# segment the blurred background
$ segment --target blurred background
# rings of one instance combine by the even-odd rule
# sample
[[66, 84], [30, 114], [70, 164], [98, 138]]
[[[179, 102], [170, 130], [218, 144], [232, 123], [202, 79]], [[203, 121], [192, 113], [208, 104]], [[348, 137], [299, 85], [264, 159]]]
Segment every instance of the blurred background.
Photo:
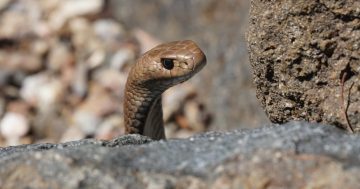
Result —
[[124, 87], [130, 66], [144, 52], [162, 42], [189, 39], [195, 40], [207, 55], [208, 64], [203, 70], [189, 81], [173, 88], [166, 92], [163, 98], [164, 118], [166, 122], [166, 133], [169, 138], [182, 138], [210, 130], [227, 130], [239, 128], [253, 128], [269, 122], [256, 99], [247, 52], [245, 37], [248, 11], [250, 0], [186, 0], [182, 1], [170, 0], [32, 0], [0, 0], [0, 146], [46, 142], [62, 142], [86, 138], [109, 139], [124, 134], [123, 113], [122, 104]]

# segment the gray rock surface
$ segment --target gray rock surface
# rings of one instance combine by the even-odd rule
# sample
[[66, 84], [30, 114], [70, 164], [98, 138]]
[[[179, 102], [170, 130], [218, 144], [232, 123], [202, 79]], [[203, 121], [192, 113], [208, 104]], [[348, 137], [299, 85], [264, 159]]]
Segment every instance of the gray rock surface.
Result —
[[120, 21], [129, 29], [140, 29], [150, 34], [163, 41], [170, 41], [182, 39], [191, 39], [195, 41], [200, 45], [207, 57], [208, 63], [204, 70], [189, 81], [197, 85], [199, 93], [197, 97], [204, 101], [204, 107], [210, 111], [213, 117], [211, 126], [213, 130], [221, 130], [250, 127], [255, 127], [269, 122], [264, 112], [261, 108], [255, 94], [245, 40], [245, 34], [248, 18], [249, 0], [205, 0], [180, 1], [174, 0], [158, 0], [150, 1], [134, 0], [130, 1], [126, 0], [111, 0], [111, 10]]
[[145, 137], [134, 135], [123, 136], [111, 141], [98, 141], [90, 139], [60, 144], [38, 144], [4, 148], [0, 149], [0, 185], [4, 188], [16, 189], [21, 188], [111, 188], [357, 188], [360, 183], [360, 138], [356, 135], [349, 135], [334, 127], [298, 122], [294, 122], [279, 126], [275, 125], [251, 130], [240, 130], [229, 132], [209, 132], [186, 139], [182, 139], [163, 141], [152, 141]]
[[356, 130], [360, 128], [360, 29], [360, 0], [330, 0], [308, 1], [304, 0], [294, 1], [290, 0], [270, 1], [252, 0], [250, 16], [250, 23], [247, 37], [251, 63], [254, 71], [257, 95], [271, 120], [277, 123], [282, 123], [292, 120], [302, 120], [322, 122], [346, 128], [350, 125]]

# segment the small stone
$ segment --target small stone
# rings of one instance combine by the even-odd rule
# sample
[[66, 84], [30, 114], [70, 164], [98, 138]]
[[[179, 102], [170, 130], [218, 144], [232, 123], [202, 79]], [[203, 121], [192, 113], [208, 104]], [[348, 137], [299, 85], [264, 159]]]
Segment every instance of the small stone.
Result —
[[0, 115], [3, 115], [5, 111], [5, 100], [1, 95], [0, 100]]
[[84, 132], [79, 128], [74, 126], [70, 126], [65, 132], [62, 136], [60, 140], [61, 143], [64, 142], [74, 141], [82, 139], [86, 137]]
[[107, 68], [109, 69], [102, 69], [97, 71], [94, 75], [94, 80], [98, 82], [102, 87], [111, 89], [113, 91], [119, 95], [120, 96], [122, 96], [124, 91], [127, 77], [125, 74], [123, 74], [116, 70]]
[[121, 39], [125, 34], [125, 31], [123, 27], [117, 22], [113, 20], [109, 19], [101, 19], [94, 22], [93, 27], [94, 32], [98, 38], [99, 37], [102, 40], [109, 41], [113, 41]]
[[100, 13], [101, 10], [104, 2], [101, 0], [63, 0], [58, 9], [53, 12], [50, 16], [50, 23], [55, 30], [59, 29], [71, 18], [84, 15], [95, 14]]
[[124, 135], [125, 133], [124, 119], [120, 116], [114, 115], [106, 119], [100, 124], [98, 129], [96, 130], [95, 137], [96, 139], [105, 140], [109, 140], [117, 136]]
[[83, 133], [86, 135], [93, 135], [95, 132], [98, 126], [101, 121], [101, 118], [93, 112], [91, 110], [81, 109], [75, 112], [73, 117], [74, 123], [81, 131]]
[[99, 66], [104, 62], [106, 57], [105, 57], [106, 55], [104, 51], [100, 50], [96, 51], [90, 55], [90, 56], [87, 60], [88, 66], [89, 64], [90, 69], [93, 69]]
[[2, 68], [11, 71], [16, 71], [31, 72], [38, 71], [41, 67], [42, 66], [40, 57], [34, 54], [18, 51], [16, 52], [0, 52], [0, 64]]
[[29, 122], [27, 118], [22, 114], [17, 113], [13, 112], [7, 112], [5, 114], [0, 122], [0, 130], [3, 137], [6, 138], [9, 145], [14, 145], [18, 144], [18, 140], [23, 136], [29, 131]]
[[162, 104], [163, 102], [163, 108], [164, 120], [168, 120], [170, 116], [178, 110], [185, 100], [185, 98], [194, 93], [195, 90], [194, 87], [190, 84], [185, 83], [181, 85], [177, 85], [167, 90], [163, 95]]
[[86, 95], [88, 91], [88, 87], [87, 76], [89, 69], [87, 65], [83, 62], [78, 62], [74, 70], [73, 80], [71, 83], [71, 88], [72, 90], [77, 96], [82, 97]]
[[202, 117], [201, 111], [198, 102], [191, 100], [186, 103], [184, 107], [184, 113], [189, 125], [193, 131], [200, 132], [205, 130], [205, 127], [203, 122]]
[[31, 44], [32, 46], [32, 52], [37, 56], [42, 56], [48, 51], [49, 47], [48, 43], [44, 40], [36, 40]]
[[176, 115], [175, 118], [176, 123], [178, 124], [180, 128], [185, 129], [189, 129], [190, 127], [189, 123], [185, 116], [181, 115]]
[[136, 38], [139, 42], [141, 47], [141, 53], [143, 53], [149, 50], [159, 44], [160, 44], [160, 41], [150, 34], [146, 32], [143, 30], [139, 29], [135, 29], [134, 32], [134, 34]]
[[34, 34], [40, 38], [45, 39], [51, 37], [52, 34], [54, 34], [54, 32], [46, 22], [42, 20], [40, 22], [40, 20], [36, 23], [34, 23], [33, 30]]
[[86, 135], [90, 135], [94, 134], [101, 121], [103, 116], [108, 115], [112, 113], [116, 110], [120, 103], [121, 102], [116, 102], [116, 99], [112, 98], [110, 94], [102, 87], [95, 84], [91, 87], [88, 98], [81, 104], [75, 112], [73, 118], [75, 125], [79, 127]]
[[59, 71], [64, 65], [72, 61], [73, 60], [73, 56], [71, 52], [70, 51], [69, 47], [62, 43], [58, 43], [52, 48], [51, 49], [48, 58], [48, 62], [47, 67], [51, 70], [55, 71]]
[[21, 97], [30, 104], [36, 106], [42, 111], [46, 111], [50, 109], [62, 98], [64, 90], [64, 86], [60, 80], [50, 76], [45, 73], [38, 73], [40, 74], [33, 75], [26, 78], [23, 83], [20, 93]]
[[18, 113], [24, 115], [28, 115], [29, 113], [30, 106], [25, 102], [20, 100], [18, 101], [14, 101], [10, 102], [7, 106], [7, 111], [10, 112]]
[[133, 50], [129, 48], [122, 48], [115, 52], [115, 53], [112, 57], [110, 61], [110, 64], [111, 68], [116, 69], [114, 70], [119, 70], [123, 69], [124, 65], [128, 63], [136, 61], [135, 60], [135, 54], [134, 50]]
[[87, 19], [80, 17], [72, 19], [69, 23], [69, 27], [72, 34], [72, 41], [73, 43], [76, 48], [90, 48], [85, 46], [92, 40], [93, 36], [93, 33], [89, 31], [91, 31], [91, 26], [90, 22]]
[[189, 130], [181, 130], [177, 131], [174, 137], [175, 138], [188, 138], [194, 135], [194, 132]]
[[0, 9], [3, 9], [4, 8], [9, 4], [10, 0], [0, 0]]
[[1, 14], [0, 23], [1, 21], [0, 30], [0, 37], [3, 38], [8, 38], [13, 39], [19, 37], [17, 36], [22, 36], [26, 34], [26, 33], [30, 33], [30, 28], [28, 27], [29, 21], [26, 16], [21, 14], [21, 13], [11, 10], [12, 11], [7, 11]]

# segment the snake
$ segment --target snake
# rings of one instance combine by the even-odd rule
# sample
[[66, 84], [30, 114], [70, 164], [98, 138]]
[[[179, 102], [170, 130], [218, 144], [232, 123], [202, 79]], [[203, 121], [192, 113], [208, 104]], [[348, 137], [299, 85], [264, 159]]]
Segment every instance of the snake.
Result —
[[162, 93], [169, 88], [173, 86], [186, 81], [201, 70], [206, 64], [206, 56], [196, 43], [191, 40], [183, 40], [181, 41], [175, 41], [161, 44], [151, 49], [138, 58], [130, 69], [125, 86], [124, 97], [124, 116], [125, 134], [138, 134], [147, 136], [154, 140], [166, 139], [164, 127], [162, 104]]

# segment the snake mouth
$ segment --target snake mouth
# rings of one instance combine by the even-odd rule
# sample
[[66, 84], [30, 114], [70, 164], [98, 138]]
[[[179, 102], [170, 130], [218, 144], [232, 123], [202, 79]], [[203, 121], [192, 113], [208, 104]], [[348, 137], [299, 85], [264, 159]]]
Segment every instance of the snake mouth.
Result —
[[193, 64], [192, 72], [191, 74], [193, 75], [198, 72], [206, 65], [207, 61], [206, 57], [203, 53], [202, 55], [204, 55], [199, 58], [201, 59], [197, 58], [196, 62], [198, 62]]

